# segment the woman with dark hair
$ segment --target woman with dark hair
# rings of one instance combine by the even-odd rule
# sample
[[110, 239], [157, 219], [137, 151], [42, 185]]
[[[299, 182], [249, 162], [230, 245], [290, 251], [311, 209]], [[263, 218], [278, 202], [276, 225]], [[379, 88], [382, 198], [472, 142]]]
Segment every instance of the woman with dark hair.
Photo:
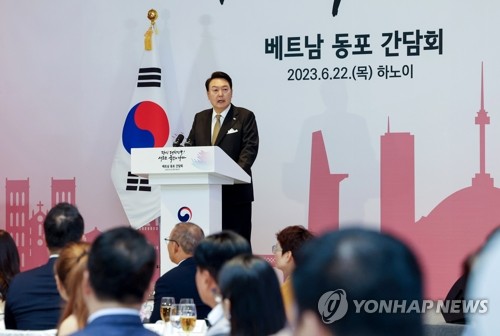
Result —
[[6, 231], [0, 229], [0, 329], [3, 329], [4, 321], [4, 309], [5, 301], [10, 282], [15, 275], [20, 272], [20, 260], [17, 247], [11, 235]]
[[281, 291], [283, 299], [286, 314], [289, 322], [293, 320], [294, 295], [290, 279], [290, 276], [295, 268], [295, 256], [304, 243], [315, 236], [308, 230], [302, 226], [294, 225], [285, 228], [276, 234], [277, 243], [272, 247], [272, 251], [275, 257], [275, 267], [283, 272], [283, 277], [284, 281], [281, 287]]
[[276, 334], [286, 327], [286, 319], [278, 279], [274, 270], [269, 263], [258, 257], [250, 255], [242, 255], [232, 259], [225, 264], [220, 272], [218, 280], [222, 297], [225, 314], [230, 321], [231, 329], [230, 335], [247, 336], [262, 336]]

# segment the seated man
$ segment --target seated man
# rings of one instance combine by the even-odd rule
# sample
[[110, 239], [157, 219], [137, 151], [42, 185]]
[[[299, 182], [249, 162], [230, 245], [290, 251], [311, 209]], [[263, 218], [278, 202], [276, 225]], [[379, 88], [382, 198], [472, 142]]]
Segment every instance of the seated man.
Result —
[[156, 254], [154, 248], [141, 233], [129, 227], [119, 227], [107, 231], [98, 236], [92, 245], [88, 258], [88, 265], [83, 277], [83, 295], [89, 311], [88, 323], [85, 328], [73, 334], [78, 336], [91, 335], [113, 335], [158, 336], [154, 332], [144, 328], [139, 315], [139, 310], [147, 295], [147, 291], [155, 268], [156, 260]]
[[164, 274], [156, 281], [154, 293], [154, 307], [149, 322], [154, 323], [160, 319], [160, 306], [162, 297], [174, 297], [177, 303], [183, 298], [193, 298], [196, 305], [198, 319], [205, 319], [211, 308], [202, 302], [197, 290], [195, 281], [196, 269], [196, 265], [193, 256], [195, 248], [204, 237], [204, 232], [199, 226], [193, 223], [187, 222], [176, 224], [170, 234], [169, 238], [164, 238], [167, 242], [167, 248], [170, 260], [179, 266], [173, 268]]
[[5, 308], [5, 325], [7, 329], [38, 330], [55, 329], [61, 312], [62, 300], [57, 289], [54, 273], [54, 264], [59, 252], [67, 243], [80, 241], [84, 231], [84, 220], [76, 207], [68, 203], [59, 203], [49, 211], [44, 221], [44, 232], [46, 244], [50, 254], [49, 260], [45, 265], [20, 273], [14, 277], [9, 288]]
[[201, 241], [195, 250], [194, 257], [197, 266], [196, 277], [196, 285], [201, 298], [203, 302], [212, 308], [211, 312], [208, 314], [207, 319], [209, 326], [206, 336], [229, 334], [230, 330], [230, 326], [229, 322], [224, 316], [223, 307], [221, 303], [221, 297], [218, 285], [218, 274], [225, 262], [238, 255], [251, 254], [251, 247], [247, 239], [232, 231], [222, 231], [222, 232], [210, 235]]
[[[423, 296], [422, 275], [417, 259], [408, 247], [398, 240], [386, 234], [359, 228], [350, 228], [329, 233], [317, 239], [307, 242], [296, 256], [296, 267], [292, 275], [292, 282], [298, 308], [296, 335], [327, 335], [344, 336], [348, 335], [393, 336], [423, 336], [422, 314], [417, 309], [409, 310], [411, 303], [421, 304]], [[375, 305], [381, 305], [383, 301], [388, 304], [392, 303], [392, 309], [374, 310]], [[365, 306], [362, 304], [363, 300], [371, 303]]]

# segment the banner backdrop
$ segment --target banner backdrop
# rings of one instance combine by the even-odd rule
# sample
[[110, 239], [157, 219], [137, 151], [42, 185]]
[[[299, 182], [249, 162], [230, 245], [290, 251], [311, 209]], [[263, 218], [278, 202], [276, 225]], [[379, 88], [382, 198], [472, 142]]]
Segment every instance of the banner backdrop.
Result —
[[158, 26], [171, 137], [188, 132], [195, 113], [209, 106], [203, 82], [216, 69], [229, 73], [233, 80], [233, 104], [251, 109], [256, 115], [260, 136], [260, 151], [253, 168], [255, 194], [253, 244], [256, 254], [270, 254], [276, 232], [289, 225], [301, 224], [317, 232], [359, 224], [396, 233], [415, 248], [425, 268], [427, 297], [443, 298], [459, 274], [465, 257], [476, 250], [500, 221], [500, 193], [494, 180], [500, 173], [500, 108], [497, 93], [500, 89], [499, 48], [495, 42], [500, 5], [492, 1], [461, 2], [451, 1], [403, 1], [277, 0], [273, 1], [197, 0], [172, 2], [156, 1], [65, 1], [35, 2], [4, 0], [0, 5], [0, 149], [2, 164], [0, 173], [6, 192], [0, 194], [0, 226], [14, 232], [28, 259], [33, 259], [35, 246], [43, 246], [40, 222], [53, 203], [67, 196], [78, 205], [86, 221], [87, 234], [128, 223], [110, 178], [110, 169], [134, 88], [143, 48], [143, 35], [150, 22], [145, 17], [150, 7], [159, 11]]

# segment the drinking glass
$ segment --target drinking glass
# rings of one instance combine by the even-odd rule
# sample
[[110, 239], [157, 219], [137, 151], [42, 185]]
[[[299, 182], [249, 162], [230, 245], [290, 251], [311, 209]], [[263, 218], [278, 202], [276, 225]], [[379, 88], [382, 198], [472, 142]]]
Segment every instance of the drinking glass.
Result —
[[193, 298], [181, 298], [179, 303], [182, 304], [194, 304], [194, 302]]
[[180, 325], [180, 304], [172, 304], [170, 311], [170, 322], [173, 328], [178, 330], [181, 326]]
[[161, 317], [164, 322], [169, 322], [170, 318], [170, 311], [172, 306], [175, 302], [175, 298], [173, 297], [163, 297], [161, 298], [160, 315]]
[[180, 322], [182, 330], [187, 333], [187, 335], [195, 328], [197, 317], [196, 306], [193, 304], [182, 304], [179, 306], [180, 312]]

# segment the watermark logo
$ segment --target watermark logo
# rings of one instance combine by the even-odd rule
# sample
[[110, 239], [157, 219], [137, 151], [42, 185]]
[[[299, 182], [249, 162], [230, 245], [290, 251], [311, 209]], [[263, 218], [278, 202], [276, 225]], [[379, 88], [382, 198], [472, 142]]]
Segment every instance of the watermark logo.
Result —
[[343, 289], [339, 289], [327, 292], [323, 294], [320, 298], [318, 302], [318, 310], [321, 315], [322, 321], [326, 324], [330, 324], [344, 317], [347, 312], [348, 308], [348, 304], [346, 294]]
[[[488, 312], [488, 300], [483, 299], [477, 300], [377, 300], [351, 300], [354, 308], [354, 313], [371, 314], [423, 314], [429, 311], [434, 311], [439, 314], [444, 313], [457, 313], [462, 312], [466, 314], [482, 314]], [[318, 312], [320, 313], [323, 323], [330, 324], [343, 318], [347, 313], [349, 305], [346, 293], [343, 289], [335, 289], [337, 290], [325, 292], [320, 298], [318, 302]]]

